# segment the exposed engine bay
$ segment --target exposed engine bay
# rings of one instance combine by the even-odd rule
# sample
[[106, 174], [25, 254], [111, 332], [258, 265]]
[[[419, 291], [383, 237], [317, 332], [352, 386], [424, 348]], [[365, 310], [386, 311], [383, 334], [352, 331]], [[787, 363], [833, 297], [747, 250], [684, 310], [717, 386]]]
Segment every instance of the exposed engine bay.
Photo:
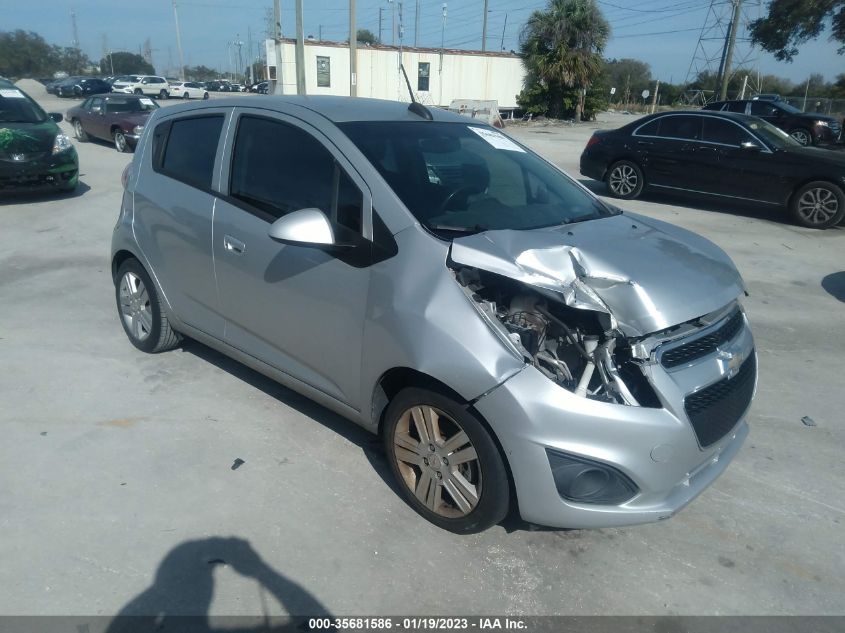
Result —
[[661, 407], [660, 401], [640, 368], [641, 361], [633, 357], [630, 342], [619, 332], [613, 329], [611, 317], [605, 313], [569, 307], [556, 298], [554, 292], [535, 288], [503, 276], [475, 268], [457, 266], [454, 271], [457, 281], [498, 333], [523, 355], [524, 360], [557, 384], [579, 396], [606, 402], [638, 406]]

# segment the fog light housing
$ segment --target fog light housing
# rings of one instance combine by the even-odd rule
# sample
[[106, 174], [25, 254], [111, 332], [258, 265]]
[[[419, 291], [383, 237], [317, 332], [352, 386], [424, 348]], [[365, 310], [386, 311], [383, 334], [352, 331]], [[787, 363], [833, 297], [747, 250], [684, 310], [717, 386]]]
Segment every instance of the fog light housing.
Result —
[[639, 492], [638, 487], [625, 474], [610, 466], [600, 462], [550, 449], [546, 449], [556, 488], [563, 499], [579, 503], [610, 505], [618, 505], [631, 499]]

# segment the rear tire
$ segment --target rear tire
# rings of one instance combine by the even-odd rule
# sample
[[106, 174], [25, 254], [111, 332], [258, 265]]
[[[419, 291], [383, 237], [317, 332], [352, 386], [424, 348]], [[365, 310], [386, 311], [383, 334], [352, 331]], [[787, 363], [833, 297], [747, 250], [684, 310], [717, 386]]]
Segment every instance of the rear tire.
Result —
[[134, 94], [137, 95], [141, 95], [143, 94], [141, 89], [137, 88], [134, 90]]
[[84, 130], [80, 121], [75, 118], [72, 122], [76, 139], [82, 142], [87, 142], [89, 138], [87, 134]]
[[790, 131], [789, 135], [803, 146], [809, 146], [813, 144], [813, 139], [812, 135], [808, 130], [801, 128], [797, 128]]
[[184, 100], [188, 100], [189, 98], [189, 94], [186, 89], [186, 91], [183, 94], [182, 99]]
[[209, 99], [209, 94], [208, 92], [204, 92], [203, 96], [203, 100], [205, 100]]
[[795, 222], [802, 226], [809, 228], [824, 229], [834, 226], [842, 221], [845, 216], [845, 194], [842, 189], [833, 183], [822, 181], [814, 181], [803, 186], [794, 193], [789, 204], [790, 213]]
[[169, 95], [168, 95], [167, 91], [163, 90], [161, 90], [158, 96], [160, 100], [167, 100]]
[[171, 326], [161, 307], [155, 287], [146, 271], [137, 259], [130, 258], [121, 265], [116, 276], [115, 294], [119, 318], [126, 334], [132, 344], [138, 349], [147, 353], [157, 353], [173, 349], [179, 344], [181, 337]]
[[396, 395], [386, 409], [383, 427], [383, 439], [389, 463], [403, 496], [416, 512], [438, 527], [459, 534], [469, 534], [483, 531], [503, 520], [509, 511], [510, 495], [509, 479], [503, 459], [495, 442], [484, 424], [462, 404], [443, 394], [429, 389], [407, 388]]
[[644, 186], [644, 177], [641, 168], [634, 162], [627, 160], [620, 160], [615, 163], [608, 169], [605, 180], [611, 195], [614, 197], [627, 200], [637, 198], [641, 193]]

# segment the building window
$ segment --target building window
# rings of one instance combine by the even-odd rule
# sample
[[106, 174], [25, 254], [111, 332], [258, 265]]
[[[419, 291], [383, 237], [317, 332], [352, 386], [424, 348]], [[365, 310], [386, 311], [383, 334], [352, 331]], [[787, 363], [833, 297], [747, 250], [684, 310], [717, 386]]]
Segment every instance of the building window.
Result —
[[326, 56], [317, 56], [316, 60], [317, 64], [317, 87], [330, 87], [330, 58]]
[[418, 63], [418, 91], [429, 91], [430, 63]]

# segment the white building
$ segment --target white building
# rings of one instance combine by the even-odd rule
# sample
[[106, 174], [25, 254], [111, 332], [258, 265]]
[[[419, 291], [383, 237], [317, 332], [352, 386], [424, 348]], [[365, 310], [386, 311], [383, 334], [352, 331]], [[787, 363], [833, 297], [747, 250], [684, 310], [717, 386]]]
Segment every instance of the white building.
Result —
[[[467, 99], [483, 101], [497, 100], [499, 109], [516, 108], [516, 95], [522, 90], [525, 73], [520, 57], [511, 53], [471, 51], [404, 47], [400, 56], [417, 100], [425, 104], [447, 106], [455, 99]], [[371, 46], [359, 45], [357, 49], [357, 96], [404, 101], [409, 101], [407, 87], [399, 69], [400, 55], [398, 47], [379, 45]], [[310, 95], [324, 94], [349, 96], [350, 92], [349, 48], [347, 43], [306, 40], [304, 47], [306, 93]], [[282, 81], [284, 94], [296, 94], [295, 40], [285, 38], [282, 45]], [[275, 79], [275, 56], [272, 40], [266, 40], [267, 76]]]

